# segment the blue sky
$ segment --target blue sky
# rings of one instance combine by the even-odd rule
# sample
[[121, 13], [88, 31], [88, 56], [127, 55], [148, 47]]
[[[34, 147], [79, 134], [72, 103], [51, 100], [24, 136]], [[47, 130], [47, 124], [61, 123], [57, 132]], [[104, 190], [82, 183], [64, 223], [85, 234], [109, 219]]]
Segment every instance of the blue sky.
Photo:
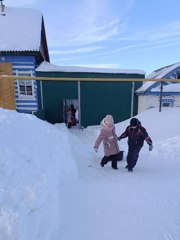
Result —
[[4, 0], [5, 6], [24, 7], [32, 8], [42, 11], [45, 22], [46, 33], [51, 63], [60, 66], [80, 66], [97, 67], [144, 70], [148, 74], [154, 70], [167, 65], [180, 62], [180, 1], [178, 0], [121, 0], [28, 0]]

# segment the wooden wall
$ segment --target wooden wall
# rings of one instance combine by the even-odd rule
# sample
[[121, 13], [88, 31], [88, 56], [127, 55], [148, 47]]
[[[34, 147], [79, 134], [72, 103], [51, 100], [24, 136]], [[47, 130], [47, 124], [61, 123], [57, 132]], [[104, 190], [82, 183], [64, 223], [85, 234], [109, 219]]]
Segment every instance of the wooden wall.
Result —
[[[6, 79], [2, 77], [0, 77], [0, 107], [3, 108], [7, 109], [14, 110], [16, 109], [15, 96], [14, 91], [14, 87], [13, 80], [11, 79]], [[4, 62], [5, 63], [0, 63], [0, 75], [12, 75], [12, 65], [13, 64]]]

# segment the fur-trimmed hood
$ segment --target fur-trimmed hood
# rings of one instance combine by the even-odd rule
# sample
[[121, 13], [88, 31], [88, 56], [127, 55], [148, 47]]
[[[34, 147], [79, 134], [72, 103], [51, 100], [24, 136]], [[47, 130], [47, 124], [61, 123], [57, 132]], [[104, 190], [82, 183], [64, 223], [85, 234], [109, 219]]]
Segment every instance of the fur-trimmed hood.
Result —
[[107, 115], [101, 122], [101, 127], [109, 131], [113, 131], [111, 130], [114, 129], [114, 120], [112, 116], [113, 115]]

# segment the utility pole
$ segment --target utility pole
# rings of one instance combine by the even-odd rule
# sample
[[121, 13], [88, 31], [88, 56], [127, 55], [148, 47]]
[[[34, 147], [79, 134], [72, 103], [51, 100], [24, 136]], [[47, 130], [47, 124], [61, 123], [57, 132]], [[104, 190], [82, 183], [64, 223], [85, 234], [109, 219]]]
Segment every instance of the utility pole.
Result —
[[163, 81], [161, 81], [160, 93], [159, 106], [159, 112], [161, 112], [162, 104], [162, 99], [163, 85]]
[[0, 0], [0, 15], [5, 16], [5, 12], [4, 11], [5, 5], [3, 5], [3, 1], [5, 0]]
[[134, 95], [135, 83], [136, 82], [132, 81], [132, 85], [131, 96], [131, 112], [130, 115], [132, 119], [133, 116], [134, 102]]

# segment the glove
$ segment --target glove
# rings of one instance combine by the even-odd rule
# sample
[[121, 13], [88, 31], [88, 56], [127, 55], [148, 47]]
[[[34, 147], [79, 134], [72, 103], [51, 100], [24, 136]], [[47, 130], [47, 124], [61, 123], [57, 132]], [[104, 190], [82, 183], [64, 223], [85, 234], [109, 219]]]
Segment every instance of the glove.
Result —
[[149, 151], [152, 151], [153, 147], [153, 145], [149, 145]]
[[117, 137], [117, 140], [120, 141], [122, 139], [119, 137]]
[[94, 147], [95, 152], [97, 153], [98, 152], [98, 148], [96, 147]]

